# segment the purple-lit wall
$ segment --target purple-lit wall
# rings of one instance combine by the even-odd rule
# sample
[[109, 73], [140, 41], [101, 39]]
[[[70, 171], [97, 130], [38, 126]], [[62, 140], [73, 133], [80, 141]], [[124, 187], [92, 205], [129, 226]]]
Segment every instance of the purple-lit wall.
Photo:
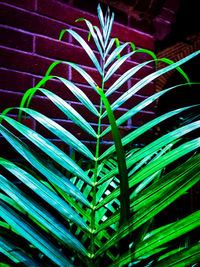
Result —
[[[98, 85], [101, 83], [100, 77], [89, 58], [77, 42], [70, 36], [66, 34], [62, 42], [57, 40], [62, 29], [71, 28], [87, 39], [88, 33], [86, 26], [83, 22], [75, 23], [76, 18], [85, 17], [95, 25], [99, 24], [96, 16], [69, 5], [74, 3], [68, 0], [68, 4], [54, 0], [28, 0], [24, 1], [16, 0], [5, 0], [0, 4], [1, 20], [1, 48], [0, 89], [0, 113], [7, 107], [14, 106], [18, 106], [23, 94], [27, 89], [32, 87], [41, 79], [52, 62], [56, 60], [66, 60], [81, 64], [86, 71], [94, 78]], [[78, 138], [93, 145], [93, 143], [88, 140], [88, 136], [80, 130], [72, 123], [68, 120], [52, 105], [48, 99], [41, 95], [35, 95], [31, 103], [31, 107], [55, 119], [65, 127], [70, 129]], [[113, 37], [117, 37], [123, 42], [130, 41], [141, 47], [148, 49], [153, 50], [154, 46], [154, 40], [152, 36], [119, 23], [115, 23], [112, 32]], [[83, 115], [95, 127], [96, 121], [94, 117], [86, 111], [72, 94], [61, 84], [55, 80], [47, 82], [46, 87], [65, 99]], [[52, 74], [56, 74], [64, 77], [76, 83], [88, 96], [97, 106], [99, 101], [97, 96], [92, 89], [87, 86], [83, 78], [68, 66], [62, 64], [57, 66]], [[131, 128], [136, 127], [151, 119], [155, 116], [154, 112], [155, 106], [151, 105], [146, 111], [139, 113], [123, 127], [122, 134]], [[134, 96], [126, 105], [121, 108], [115, 113], [116, 117], [120, 116], [134, 105], [154, 92], [154, 87], [151, 83], [141, 91], [139, 95]], [[106, 83], [106, 89], [126, 70], [148, 57], [142, 54], [137, 54], [119, 69], [116, 75]], [[111, 102], [142, 77], [152, 71], [152, 67], [147, 66], [112, 96]], [[25, 123], [30, 127], [50, 138], [58, 145], [61, 145], [51, 134], [30, 118], [27, 118]], [[0, 137], [1, 143], [1, 151], [7, 152], [7, 145]], [[109, 135], [103, 139], [105, 149], [110, 139]], [[94, 43], [89, 41], [97, 57], [100, 56], [95, 49]], [[104, 120], [104, 127], [107, 127], [108, 121]]]

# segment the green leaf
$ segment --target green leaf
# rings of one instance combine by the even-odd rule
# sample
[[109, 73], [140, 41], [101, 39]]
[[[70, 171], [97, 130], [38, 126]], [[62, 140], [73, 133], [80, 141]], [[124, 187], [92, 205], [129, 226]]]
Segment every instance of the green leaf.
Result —
[[[95, 33], [93, 28], [95, 27], [87, 20], [85, 19], [78, 19], [77, 21], [76, 19], [76, 23], [78, 21], [83, 21], [87, 24], [89, 31], [89, 35], [91, 35], [92, 36], [94, 41], [101, 56], [102, 59], [103, 57], [103, 52], [98, 40], [96, 33]], [[96, 29], [98, 29], [97, 26]], [[100, 34], [100, 31], [99, 32]], [[89, 36], [88, 37], [89, 39]]]
[[[185, 155], [195, 149], [199, 147], [200, 143], [200, 138], [198, 138], [191, 141], [186, 142], [186, 143], [181, 145], [173, 150], [160, 157], [144, 167], [134, 175], [133, 176], [129, 178], [129, 188], [133, 187], [133, 186], [149, 177], [169, 164], [179, 158]], [[97, 209], [104, 205], [119, 195], [119, 188], [116, 188], [110, 195], [106, 197], [98, 204]], [[135, 196], [134, 192], [132, 196], [131, 194], [131, 198], [132, 198], [136, 197]]]
[[104, 60], [106, 58], [115, 41], [115, 38], [112, 38], [109, 43], [107, 47], [104, 55]]
[[60, 125], [51, 119], [40, 113], [31, 109], [25, 108], [21, 108], [19, 109], [28, 114], [36, 120], [41, 124], [55, 135], [58, 137], [67, 144], [79, 152], [84, 155], [88, 158], [92, 160], [94, 160], [95, 159], [93, 155], [89, 149], [81, 142], [74, 136]]
[[[89, 74], [76, 64], [68, 61], [56, 61], [52, 63], [48, 69], [46, 73], [44, 78], [43, 79], [44, 79], [48, 76], [50, 76], [51, 71], [59, 64], [63, 64], [68, 65], [70, 66], [78, 72], [88, 83], [98, 94], [98, 92], [96, 88], [96, 84], [95, 82]], [[39, 88], [41, 85], [40, 83], [44, 84], [43, 83], [42, 79], [36, 86], [35, 87], [35, 88]]]
[[[114, 50], [108, 58], [105, 63], [105, 64], [104, 68], [106, 69], [117, 57], [119, 54], [129, 43], [124, 43], [126, 44], [121, 45]], [[114, 40], [116, 40], [115, 38]]]
[[133, 52], [128, 54], [127, 54], [122, 57], [114, 63], [113, 64], [109, 69], [105, 76], [104, 81], [105, 83], [116, 71], [129, 57], [135, 53]]
[[[11, 125], [18, 131], [28, 139], [46, 154], [56, 162], [67, 170], [76, 175], [82, 179], [88, 184], [92, 184], [92, 182], [90, 179], [80, 167], [68, 156], [61, 150], [52, 143], [39, 134], [27, 127], [18, 122], [11, 118], [5, 116], [4, 119], [6, 121]], [[3, 135], [3, 129], [1, 124], [0, 127], [0, 131]]]
[[99, 113], [94, 105], [83, 91], [78, 88], [74, 83], [64, 78], [57, 76], [48, 76], [44, 78], [45, 81], [45, 78], [49, 80], [49, 79], [54, 78], [55, 78], [61, 81], [77, 98], [78, 99], [79, 99], [81, 103], [83, 103], [85, 107], [95, 115], [99, 117]]
[[102, 29], [103, 29], [105, 25], [104, 22], [104, 18], [102, 10], [100, 4], [98, 4], [97, 8], [97, 12], [98, 16]]
[[2, 202], [0, 200], [0, 206], [1, 214], [2, 218], [22, 236], [42, 252], [55, 263], [60, 266], [73, 266], [65, 256], [48, 240], [42, 235], [40, 234], [30, 225], [21, 217], [6, 205]]
[[93, 27], [95, 30], [99, 39], [102, 46], [104, 49], [105, 45], [104, 44], [102, 35], [98, 27], [97, 26], [93, 26]]
[[[140, 226], [145, 223], [171, 203], [200, 180], [199, 163], [199, 157], [191, 160], [191, 166], [193, 166], [191, 171], [189, 167], [183, 170], [181, 167], [179, 170], [180, 172], [177, 178], [171, 175], [167, 178], [176, 179], [176, 184], [172, 179], [171, 186], [163, 187], [165, 192], [164, 196], [162, 192], [156, 192], [154, 200], [152, 196], [152, 201], [147, 200], [142, 203], [142, 208], [138, 206], [135, 199], [134, 207], [137, 207], [138, 211], [134, 213], [134, 214], [126, 224], [120, 228], [117, 233], [113, 235], [111, 239], [97, 252], [96, 256], [99, 255], [121, 239], [125, 236], [129, 234]], [[103, 229], [109, 225], [108, 222], [104, 222], [97, 230], [98, 231]], [[200, 223], [200, 220], [198, 220], [197, 224], [197, 228]], [[114, 223], [113, 217], [111, 221], [109, 218], [110, 222]], [[144, 198], [146, 197], [144, 193]]]
[[[163, 148], [166, 145], [174, 141], [184, 135], [200, 127], [200, 121], [197, 121], [190, 124], [179, 128], [173, 131], [168, 133], [154, 141], [149, 144], [135, 153], [127, 159], [127, 166], [128, 168], [132, 166], [137, 162], [150, 154], [157, 152], [158, 150]], [[109, 174], [104, 176], [100, 181], [99, 179], [99, 184], [100, 184], [110, 178], [117, 173], [117, 168], [114, 168]], [[174, 152], [169, 152], [172, 153]]]
[[[0, 193], [0, 200], [2, 200], [6, 203], [13, 207], [20, 212], [24, 214], [26, 214], [26, 213], [13, 199], [9, 197], [4, 194]], [[0, 176], [1, 178], [1, 174]], [[0, 181], [1, 183], [1, 179]]]
[[57, 220], [47, 211], [41, 206], [33, 200], [26, 194], [20, 190], [14, 185], [1, 175], [0, 176], [0, 188], [7, 194], [23, 209], [29, 214], [44, 227], [47, 229], [57, 237], [60, 241], [66, 243], [70, 248], [74, 249], [84, 255], [88, 255], [87, 251], [81, 243]]
[[[12, 244], [6, 239], [1, 236], [0, 237], [0, 252], [6, 256], [12, 261], [16, 264], [22, 264], [28, 266], [36, 266], [41, 267], [41, 265], [37, 262], [29, 257], [22, 251], [21, 251], [19, 247], [17, 247]], [[0, 263], [1, 267], [10, 267], [10, 265]]]
[[[126, 82], [128, 80], [138, 71], [143, 67], [151, 62], [152, 61], [146, 61], [148, 62], [140, 63], [140, 64], [133, 67], [120, 76], [114, 83], [106, 92], [106, 96], [109, 96], [110, 95]], [[130, 89], [135, 89], [135, 86], [134, 86]]]
[[[119, 39], [117, 38], [115, 38], [116, 49], [117, 48], [121, 45], [120, 44]], [[119, 61], [120, 58], [121, 56], [119, 53], [117, 57]]]
[[[122, 139], [122, 145], [124, 146], [128, 144], [141, 135], [147, 131], [165, 120], [182, 112], [195, 106], [190, 106], [188, 107], [180, 108], [169, 112], [157, 117], [149, 122], [145, 124], [133, 131]], [[113, 145], [105, 151], [100, 157], [100, 160], [115, 152], [115, 146]]]
[[0, 129], [1, 133], [12, 146], [36, 169], [41, 173], [52, 183], [62, 189], [65, 193], [75, 197], [75, 199], [88, 206], [89, 207], [91, 206], [89, 202], [88, 201], [78, 189], [59, 171], [55, 168], [52, 163], [42, 158], [39, 154], [35, 152], [31, 149], [18, 138], [10, 132], [4, 128], [3, 129], [0, 125]]
[[91, 135], [95, 137], [96, 137], [96, 134], [94, 130], [88, 122], [71, 106], [67, 103], [61, 98], [55, 94], [45, 89], [41, 88], [32, 88], [28, 90], [24, 96], [20, 105], [20, 108], [23, 108], [27, 98], [30, 96], [29, 101], [30, 103], [30, 99], [37, 90], [41, 91], [44, 94], [58, 107], [61, 111], [75, 123], [80, 127]]
[[59, 40], [61, 40], [64, 33], [67, 32], [71, 34], [76, 40], [76, 41], [80, 43], [80, 44], [84, 49], [85, 51], [88, 55], [97, 69], [101, 75], [101, 76], [103, 75], [102, 70], [96, 57], [93, 51], [92, 50], [81, 36], [74, 31], [69, 29], [67, 30], [62, 30], [60, 35]]
[[[180, 72], [181, 75], [185, 78], [188, 83], [190, 83], [190, 79], [189, 79], [187, 74], [179, 67], [178, 67], [175, 69], [179, 72]], [[166, 63], [170, 65], [174, 64], [175, 63], [171, 60], [166, 58], [162, 58], [158, 60], [165, 63]]]
[[[184, 163], [159, 179], [146, 189], [139, 193], [139, 195], [133, 195], [133, 198], [130, 199], [131, 209], [136, 215], [132, 217], [135, 229], [144, 223], [145, 223], [159, 212], [169, 205], [195, 184], [200, 178], [199, 169], [199, 165], [200, 155], [197, 155]], [[111, 225], [119, 220], [119, 211], [114, 214], [101, 225], [98, 227], [97, 232]]]
[[111, 18], [110, 17], [107, 24], [107, 28], [105, 42], [105, 46], [106, 48], [109, 39], [112, 27], [114, 20], [114, 13], [112, 13]]
[[[144, 78], [137, 82], [132, 88], [132, 90], [138, 90], [142, 88], [158, 77], [162, 75], [167, 72], [177, 68], [178, 67], [191, 59], [196, 56], [200, 53], [200, 51], [197, 51], [186, 57], [171, 65], [156, 71], [148, 75]], [[120, 87], [117, 85], [117, 81], [116, 81], [106, 93], [106, 96], [110, 95], [113, 92]], [[136, 66], [135, 68], [138, 69], [146, 64], [147, 64], [153, 61], [147, 61]], [[124, 76], [128, 75], [126, 73], [131, 74], [129, 69], [125, 74], [121, 75]], [[121, 76], [119, 79], [121, 85], [123, 84], [121, 80], [122, 80]], [[133, 69], [133, 73], [132, 76], [135, 73]], [[123, 77], [123, 81], [124, 79], [126, 77]], [[158, 59], [159, 61], [162, 59]]]
[[[183, 219], [180, 220], [174, 223], [169, 225], [168, 227], [163, 229], [163, 227], [162, 227], [159, 232], [159, 228], [156, 234], [148, 236], [145, 240], [138, 244], [133, 252], [129, 252], [125, 255], [121, 256], [119, 260], [115, 262], [115, 266], [122, 266], [130, 262], [134, 259], [140, 259], [140, 257], [144, 257], [145, 254], [151, 253], [152, 250], [165, 244], [172, 240], [173, 240], [186, 233], [193, 230], [198, 227], [200, 226], [200, 211], [197, 211]], [[197, 245], [192, 247], [192, 250], [190, 247], [189, 251], [194, 253], [194, 256], [196, 256], [195, 254], [197, 253], [199, 259], [200, 253], [197, 252], [197, 248], [200, 248], [200, 244]], [[185, 250], [180, 252], [179, 255], [188, 257], [189, 255], [187, 252], [185, 253], [188, 249]], [[165, 261], [161, 261], [164, 265], [154, 265], [157, 266], [174, 266], [172, 265], [165, 265], [166, 259]], [[179, 259], [177, 259], [177, 264], [179, 261], [179, 265], [180, 264]], [[174, 258], [175, 259], [176, 258], [176, 254], [175, 253]], [[195, 257], [191, 257], [193, 261]], [[189, 266], [187, 265], [180, 265], [182, 266]], [[195, 261], [198, 258], [196, 257]]]
[[[188, 85], [187, 83], [185, 84], [180, 84], [166, 89], [157, 93], [156, 93], [151, 96], [147, 98], [137, 105], [128, 111], [118, 119], [117, 120], [116, 122], [118, 126], [122, 124], [130, 118], [136, 114], [147, 106], [149, 105], [161, 96], [171, 90], [175, 89], [175, 88], [183, 86]], [[109, 125], [104, 132], [103, 132], [101, 136], [103, 137], [106, 133], [107, 134], [111, 129]], [[112, 108], [117, 108], [116, 106], [116, 102], [118, 102], [118, 100], [114, 103], [113, 102]], [[104, 117], [106, 114], [106, 112], [104, 112]], [[197, 83], [191, 83], [194, 84], [199, 84]], [[133, 90], [133, 86], [131, 89]], [[117, 104], [118, 105], [120, 103], [117, 103]], [[125, 95], [126, 97], [126, 94]], [[123, 98], [123, 95], [122, 96]]]
[[128, 177], [127, 168], [126, 164], [124, 151], [122, 146], [121, 139], [118, 127], [117, 127], [114, 115], [112, 111], [108, 100], [105, 95], [101, 89], [98, 89], [108, 114], [109, 121], [110, 125], [111, 125], [113, 138], [116, 150], [118, 166], [119, 173], [118, 171], [120, 182], [120, 203], [121, 207], [120, 212], [120, 221], [122, 225], [129, 217], [129, 194]]
[[0, 164], [11, 173], [16, 176], [16, 177], [30, 188], [38, 195], [48, 203], [54, 208], [65, 218], [72, 221], [78, 225], [83, 229], [89, 232], [89, 228], [87, 225], [81, 218], [69, 205], [50, 189], [45, 186], [45, 185], [38, 181], [30, 174], [9, 161], [2, 158], [0, 158]]
[[176, 254], [172, 255], [169, 256], [155, 264], [155, 267], [169, 266], [176, 266], [176, 267], [180, 266], [184, 267], [188, 266], [192, 266], [192, 264], [198, 264], [200, 261], [200, 243], [197, 244], [192, 246], [191, 246], [188, 248], [183, 249], [177, 252]]

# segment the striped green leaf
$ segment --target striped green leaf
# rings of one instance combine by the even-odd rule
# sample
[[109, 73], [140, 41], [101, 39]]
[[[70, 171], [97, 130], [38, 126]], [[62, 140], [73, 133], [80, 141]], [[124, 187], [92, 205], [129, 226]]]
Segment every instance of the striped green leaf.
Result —
[[55, 235], [60, 241], [65, 243], [66, 244], [71, 248], [79, 252], [84, 255], [87, 255], [87, 251], [84, 247], [68, 230], [68, 229], [57, 220], [46, 210], [40, 205], [33, 200], [26, 194], [19, 189], [4, 177], [1, 174], [0, 179], [0, 186], [1, 190], [5, 192], [7, 194], [23, 209], [29, 214], [44, 227], [49, 231]]
[[24, 143], [18, 138], [10, 132], [4, 128], [3, 127], [1, 133], [6, 139], [14, 148], [20, 154], [36, 169], [42, 174], [52, 183], [57, 186], [61, 189], [67, 194], [71, 195], [72, 196], [77, 200], [86, 205], [90, 208], [90, 204], [88, 201], [78, 189], [57, 169], [53, 165], [52, 163], [46, 160], [39, 155], [39, 153], [33, 152], [35, 151], [31, 149]]
[[64, 217], [80, 226], [80, 227], [86, 231], [89, 231], [89, 227], [87, 225], [79, 215], [63, 200], [55, 193], [50, 189], [45, 186], [45, 185], [38, 181], [30, 174], [17, 166], [11, 162], [2, 158], [0, 158], [0, 164], [11, 173], [14, 175], [21, 181], [29, 187], [38, 195], [48, 203], [54, 208]]
[[130, 53], [125, 55], [118, 60], [114, 63], [113, 64], [109, 69], [105, 76], [104, 81], [105, 83], [116, 71], [129, 57], [135, 53], [133, 52]]
[[109, 17], [107, 24], [107, 28], [105, 42], [105, 46], [106, 48], [109, 39], [112, 27], [114, 20], [114, 14], [113, 12], [110, 18]]
[[[81, 168], [68, 156], [61, 150], [52, 143], [39, 134], [27, 127], [13, 119], [5, 116], [4, 119], [7, 122], [23, 135], [28, 139], [46, 154], [56, 162], [66, 169], [67, 170], [76, 175], [82, 179], [88, 184], [92, 184], [91, 180]], [[5, 137], [5, 129], [0, 124], [0, 131]]]
[[[188, 106], [190, 107], [186, 107], [174, 110], [157, 117], [149, 122], [145, 124], [133, 131], [122, 139], [122, 145], [124, 146], [128, 144], [141, 135], [147, 131], [165, 120], [170, 118], [184, 111], [193, 107], [195, 106]], [[109, 148], [100, 156], [100, 160], [115, 152], [115, 148], [114, 145]]]
[[[137, 72], [143, 67], [153, 61], [147, 61], [143, 63], [140, 63], [140, 64], [133, 67], [120, 76], [114, 83], [106, 92], [106, 96], [109, 96], [110, 95], [115, 91], [127, 81]], [[133, 89], [131, 89], [136, 87], [134, 86], [130, 89], [134, 90]]]
[[[77, 20], [76, 21], [76, 22], [80, 21], [84, 21], [87, 25], [90, 33], [93, 38], [94, 41], [101, 56], [102, 59], [103, 57], [103, 52], [101, 47], [99, 43], [99, 41], [95, 32], [94, 31], [94, 27], [88, 20], [81, 18]], [[98, 32], [98, 36], [101, 36], [100, 32], [98, 28], [99, 27], [95, 27], [96, 31]]]
[[[28, 266], [36, 266], [41, 267], [41, 265], [39, 263], [27, 256], [27, 254], [22, 251], [19, 247], [17, 247], [11, 243], [6, 239], [1, 236], [0, 237], [0, 252], [6, 256], [13, 262], [16, 264], [22, 264]], [[10, 265], [0, 263], [1, 267], [10, 267]]]
[[60, 35], [59, 40], [61, 40], [65, 32], [67, 32], [71, 34], [76, 40], [76, 41], [80, 43], [80, 44], [84, 49], [85, 51], [88, 55], [97, 69], [101, 75], [103, 75], [102, 70], [98, 61], [93, 51], [92, 50], [81, 36], [74, 31], [69, 29], [67, 30], [62, 30]]
[[[128, 111], [118, 119], [117, 120], [116, 122], [118, 126], [119, 126], [143, 109], [152, 103], [161, 96], [169, 91], [173, 90], [176, 88], [183, 86], [188, 85], [187, 82], [186, 84], [182, 84], [176, 85], [172, 87], [166, 89], [160, 92], [156, 93], [151, 96], [147, 98], [137, 105]], [[106, 133], [107, 134], [111, 129], [109, 125], [102, 134], [101, 136], [103, 137]], [[113, 103], [112, 108], [114, 108], [115, 103]], [[191, 83], [194, 84], [199, 84], [197, 83]], [[106, 111], [104, 114], [105, 117], [106, 113]], [[116, 109], [116, 106], [115, 107]]]
[[48, 240], [41, 234], [40, 234], [29, 224], [21, 217], [10, 208], [2, 202], [0, 200], [0, 209], [2, 218], [12, 227], [23, 237], [27, 240], [42, 252], [55, 263], [60, 266], [73, 266], [65, 256]]
[[115, 38], [112, 38], [109, 43], [104, 54], [104, 60], [106, 58], [112, 47], [115, 42]]
[[[94, 130], [88, 122], [71, 106], [65, 101], [61, 98], [55, 94], [45, 89], [39, 88], [32, 88], [28, 90], [22, 101], [20, 107], [23, 108], [27, 98], [29, 97], [32, 97], [38, 89], [40, 91], [50, 99], [62, 112], [80, 127], [91, 135], [95, 137], [96, 137], [96, 134]], [[29, 98], [29, 102], [30, 102], [30, 98]]]
[[51, 119], [50, 119], [46, 116], [34, 110], [27, 108], [20, 108], [23, 112], [29, 115], [39, 122], [42, 125], [67, 144], [85, 156], [90, 159], [93, 160], [95, 159], [93, 155], [88, 148], [73, 135], [68, 131], [60, 125]]
[[[189, 168], [185, 169], [181, 168], [178, 170], [179, 174], [177, 178], [173, 176], [169, 173], [168, 179], [172, 179], [170, 186], [164, 188], [165, 194], [159, 194], [157, 191], [154, 197], [156, 199], [150, 199], [143, 200], [142, 204], [143, 208], [139, 208], [138, 204], [134, 203], [134, 211], [136, 207], [139, 211], [135, 213], [125, 225], [121, 227], [117, 233], [113, 235], [113, 237], [105, 244], [104, 248], [101, 248], [97, 254], [98, 255], [100, 254], [122, 238], [136, 229], [140, 226], [145, 223], [154, 216], [170, 204], [179, 197], [196, 183], [200, 180], [199, 163], [199, 157], [191, 160], [190, 165], [191, 169]], [[97, 231], [99, 231], [103, 229], [109, 225], [109, 223], [114, 223], [115, 219], [113, 218], [113, 222], [109, 217], [109, 220], [101, 225]], [[176, 183], [174, 183], [173, 179], [176, 179]], [[120, 216], [116, 214], [117, 218]], [[159, 183], [160, 185], [163, 183]]]
[[[162, 260], [160, 262], [160, 259], [156, 265], [155, 263], [155, 267], [159, 267], [166, 266], [173, 267], [171, 266], [177, 267], [182, 266], [180, 267], [193, 266], [199, 266], [194, 264], [198, 264], [200, 261], [200, 243], [197, 243], [197, 244], [184, 249], [180, 250], [174, 254], [169, 256]], [[195, 265], [192, 265], [193, 264]]]
[[64, 78], [57, 76], [46, 76], [45, 78], [41, 80], [41, 82], [35, 87], [37, 88], [42, 87], [43, 83], [44, 85], [46, 81], [52, 79], [57, 79], [63, 83], [77, 98], [82, 103], [83, 103], [86, 108], [94, 114], [94, 115], [99, 116], [99, 113], [94, 105], [83, 91], [78, 88], [74, 83]]
[[[135, 217], [133, 216], [134, 221], [135, 225], [134, 224], [135, 229], [145, 223], [154, 216], [162, 210], [169, 205], [200, 180], [199, 167], [199, 161], [200, 157], [198, 154], [197, 156], [184, 163], [167, 174], [160, 179], [155, 182], [150, 186], [137, 195], [132, 195], [130, 199], [130, 207], [131, 211], [135, 213]], [[108, 218], [103, 224], [98, 227], [97, 232], [119, 221], [119, 211]]]
[[100, 4], [98, 4], [97, 8], [97, 12], [101, 27], [103, 29], [105, 25], [104, 22], [104, 18], [102, 10]]
[[98, 89], [106, 109], [108, 115], [110, 126], [111, 124], [113, 138], [116, 150], [117, 159], [118, 167], [119, 173], [118, 171], [120, 182], [120, 203], [121, 207], [120, 212], [121, 210], [120, 218], [120, 222], [122, 223], [126, 222], [129, 216], [129, 195], [128, 176], [125, 155], [121, 141], [121, 139], [118, 127], [117, 127], [115, 118], [110, 106], [109, 102], [105, 95], [101, 89]]
[[[195, 140], [189, 141], [170, 151], [164, 155], [163, 155], [154, 161], [147, 165], [135, 174], [130, 177], [129, 178], [129, 188], [130, 188], [142, 181], [168, 165], [172, 162], [198, 148], [200, 144], [200, 139], [196, 138]], [[98, 208], [106, 203], [119, 195], [119, 188], [114, 191], [108, 196], [101, 201], [97, 207]], [[110, 172], [113, 172], [109, 174], [104, 176], [99, 182], [99, 184], [109, 179], [114, 175], [117, 170], [113, 171]], [[135, 158], [137, 154], [138, 153], [142, 150], [139, 150], [139, 152], [137, 152], [133, 155], [133, 159], [127, 162], [127, 166], [129, 167], [133, 165], [137, 160], [135, 162]], [[200, 126], [199, 124], [198, 127]], [[156, 150], [157, 151], [160, 149]]]
[[[114, 50], [110, 55], [106, 61], [105, 64], [104, 68], [106, 69], [117, 57], [119, 53], [121, 53], [124, 48], [128, 45], [130, 44], [128, 43], [124, 43], [126, 44], [121, 45], [118, 47], [114, 49]], [[113, 39], [114, 41], [110, 40], [112, 41], [110, 41], [113, 46], [112, 42], [113, 43], [114, 43], [115, 39]]]
[[[132, 261], [141, 257], [145, 254], [150, 252], [154, 249], [161, 246], [170, 241], [177, 238], [182, 235], [193, 230], [194, 229], [200, 226], [200, 211], [197, 211], [183, 219], [180, 220], [170, 225], [166, 228], [162, 228], [156, 232], [156, 234], [151, 235], [151, 234], [143, 241], [137, 245], [135, 250], [126, 254], [122, 256], [121, 256], [119, 260], [115, 262], [113, 266], [122, 266]], [[200, 254], [197, 252], [197, 248], [200, 248], [199, 244], [194, 247], [188, 251], [192, 252], [193, 251], [195, 256], [197, 254], [200, 258]], [[179, 255], [183, 256], [185, 254], [182, 250]], [[159, 266], [172, 266], [174, 265], [156, 265]], [[180, 262], [177, 258], [177, 263], [181, 264], [180, 263]], [[187, 257], [189, 256], [188, 252], [185, 256]], [[176, 257], [177, 256], [174, 256], [174, 261]], [[163, 261], [163, 264], [165, 262], [167, 261]], [[169, 263], [169, 258], [168, 261]]]
[[[196, 56], [200, 53], [200, 51], [197, 51], [175, 63], [171, 64], [171, 65], [154, 72], [148, 75], [135, 84], [132, 88], [132, 90], [138, 90], [142, 88], [158, 77], [166, 73], [167, 72], [177, 68], [178, 67], [183, 64], [190, 60]], [[117, 80], [106, 93], [107, 97], [109, 95], [117, 89], [120, 87], [117, 84]], [[142, 67], [147, 64], [151, 62], [152, 62], [152, 60], [140, 64], [135, 67], [137, 70], [137, 67], [139, 71], [141, 65], [141, 67]], [[127, 73], [130, 75], [129, 79], [134, 73], [135, 73], [133, 69], [133, 73], [131, 76], [131, 71], [130, 70], [123, 74], [122, 77], [124, 74], [124, 78], [127, 74], [125, 73], [129, 72]], [[122, 79], [121, 77], [118, 79], [121, 85], [123, 84]], [[158, 59], [159, 61], [162, 59]], [[124, 79], [123, 79], [123, 80], [127, 81]], [[187, 80], [188, 82], [188, 79]]]

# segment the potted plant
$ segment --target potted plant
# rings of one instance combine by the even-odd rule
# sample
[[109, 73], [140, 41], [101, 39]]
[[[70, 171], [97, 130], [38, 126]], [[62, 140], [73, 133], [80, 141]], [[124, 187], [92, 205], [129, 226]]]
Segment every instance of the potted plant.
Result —
[[[197, 55], [198, 51], [175, 63], [167, 59], [157, 59], [153, 52], [142, 49], [136, 50], [133, 44], [127, 43], [120, 45], [116, 38], [110, 38], [114, 15], [107, 11], [105, 17], [99, 5], [98, 14], [101, 28], [92, 25], [88, 20], [78, 19], [87, 24], [90, 33], [88, 38], [93, 38], [101, 58], [100, 63], [89, 46], [74, 30], [62, 30], [60, 38], [68, 31], [83, 47], [102, 77], [102, 84], [98, 84], [79, 66], [71, 62], [56, 61], [50, 67], [45, 76], [35, 87], [30, 89], [24, 94], [20, 107], [14, 108], [19, 111], [19, 121], [14, 120], [8, 115], [11, 108], [6, 109], [1, 115], [0, 133], [21, 156], [27, 161], [28, 165], [20, 165], [1, 157], [0, 164], [4, 171], [0, 176], [0, 200], [1, 222], [0, 251], [15, 264], [23, 264], [27, 266], [96, 266], [123, 266], [128, 264], [139, 266], [190, 266], [200, 261], [200, 243], [191, 243], [183, 242], [186, 234], [200, 226], [200, 210], [173, 222], [156, 227], [153, 219], [200, 180], [199, 155], [200, 137], [195, 137], [185, 141], [182, 137], [200, 127], [200, 122], [196, 119], [169, 132], [151, 142], [147, 142], [144, 146], [134, 146], [134, 141], [143, 134], [165, 120], [192, 108], [184, 107], [171, 111], [152, 120], [121, 138], [119, 128], [123, 123], [167, 92], [183, 84], [177, 85], [150, 96], [116, 120], [114, 112], [143, 87], [161, 75], [175, 68], [186, 78], [186, 84], [191, 84], [187, 76], [179, 66]], [[28, 107], [35, 92], [40, 92], [50, 99], [55, 106], [96, 141], [96, 148], [94, 152], [55, 121]], [[51, 79], [59, 79], [97, 119], [98, 129], [94, 130], [90, 124], [72, 107], [61, 98], [45, 88], [45, 83]], [[61, 63], [71, 66], [84, 78], [99, 97], [99, 108], [95, 106], [83, 91], [70, 81], [62, 77], [51, 75], [52, 68]], [[23, 114], [30, 116], [75, 150], [78, 155], [82, 155], [80, 160], [65, 153], [46, 138], [22, 124], [20, 120]], [[168, 65], [144, 77], [111, 104], [108, 97], [144, 66], [153, 62], [156, 64], [160, 60]], [[109, 88], [105, 91], [104, 84], [128, 58], [138, 52], [151, 54], [152, 60], [141, 63], [127, 71]], [[100, 149], [101, 139], [108, 133], [112, 133], [114, 144], [102, 153]], [[111, 125], [102, 131], [102, 120], [106, 116]], [[123, 49], [130, 44], [133, 51], [120, 57]], [[16, 136], [17, 131], [35, 146], [28, 145], [24, 139]], [[21, 182], [20, 186], [9, 179], [10, 174]], [[176, 163], [178, 159], [183, 159], [180, 165]], [[10, 130], [10, 126], [15, 129], [14, 133]], [[116, 42], [116, 48], [110, 53]]]

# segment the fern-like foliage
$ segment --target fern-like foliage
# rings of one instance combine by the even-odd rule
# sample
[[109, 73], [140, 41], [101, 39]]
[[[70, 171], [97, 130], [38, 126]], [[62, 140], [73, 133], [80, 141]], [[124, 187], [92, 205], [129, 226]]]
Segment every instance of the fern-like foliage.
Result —
[[[156, 216], [200, 180], [200, 156], [197, 152], [200, 145], [200, 137], [194, 137], [184, 141], [183, 137], [199, 128], [200, 122], [197, 118], [141, 147], [132, 145], [136, 139], [160, 123], [193, 107], [184, 107], [169, 112], [156, 118], [131, 132], [122, 139], [118, 128], [125, 122], [167, 92], [183, 85], [177, 85], [150, 96], [129, 110], [116, 120], [114, 112], [146, 85], [170, 70], [177, 69], [186, 79], [186, 84], [191, 84], [187, 76], [179, 66], [198, 55], [198, 51], [175, 63], [166, 59], [157, 59], [154, 53], [143, 49], [136, 50], [134, 44], [128, 43], [120, 45], [118, 40], [110, 36], [115, 15], [108, 10], [105, 16], [98, 5], [98, 16], [100, 23], [100, 28], [91, 24], [87, 19], [77, 19], [78, 23], [86, 23], [90, 32], [89, 39], [93, 38], [100, 56], [100, 62], [87, 42], [72, 29], [61, 31], [60, 40], [67, 31], [83, 47], [101, 76], [103, 83], [97, 84], [94, 79], [79, 66], [71, 62], [57, 61], [52, 64], [44, 77], [35, 87], [28, 90], [24, 95], [20, 107], [6, 109], [1, 115], [0, 133], [19, 154], [27, 161], [27, 165], [18, 164], [1, 157], [0, 161], [3, 171], [0, 177], [0, 209], [1, 213], [0, 230], [0, 252], [14, 264], [23, 264], [27, 266], [96, 266], [121, 266], [129, 264], [141, 266], [188, 266], [200, 262], [200, 243], [188, 245], [177, 241], [181, 237], [200, 226], [200, 210], [194, 213], [169, 224], [156, 227], [153, 220]], [[81, 128], [96, 141], [96, 150], [92, 151], [69, 131], [50, 118], [28, 107], [35, 92], [39, 92], [49, 99], [63, 114]], [[45, 88], [45, 83], [51, 79], [58, 79], [71, 91], [88, 111], [96, 117], [98, 126], [95, 130], [81, 114], [59, 96]], [[8, 115], [12, 109], [17, 109], [20, 117], [25, 114], [31, 117], [76, 151], [72, 156], [68, 155], [42, 135], [34, 131]], [[51, 74], [55, 66], [61, 63], [70, 66], [81, 75], [99, 98], [99, 107], [95, 106], [85, 93], [69, 80]], [[125, 92], [111, 104], [108, 98], [143, 67], [153, 62], [156, 64], [159, 60], [168, 64], [165, 68], [157, 70], [143, 78]], [[148, 53], [153, 59], [134, 66], [119, 77], [109, 88], [105, 89], [105, 84], [125, 61], [137, 52]], [[107, 133], [112, 133], [113, 145], [101, 153], [101, 140]], [[108, 118], [110, 126], [102, 131], [102, 119]], [[119, 56], [126, 46], [132, 47], [132, 52]], [[12, 183], [13, 175], [20, 183]], [[181, 164], [173, 163], [182, 158]], [[16, 136], [17, 130], [20, 134], [23, 138]], [[15, 131], [11, 132], [11, 126]]]

